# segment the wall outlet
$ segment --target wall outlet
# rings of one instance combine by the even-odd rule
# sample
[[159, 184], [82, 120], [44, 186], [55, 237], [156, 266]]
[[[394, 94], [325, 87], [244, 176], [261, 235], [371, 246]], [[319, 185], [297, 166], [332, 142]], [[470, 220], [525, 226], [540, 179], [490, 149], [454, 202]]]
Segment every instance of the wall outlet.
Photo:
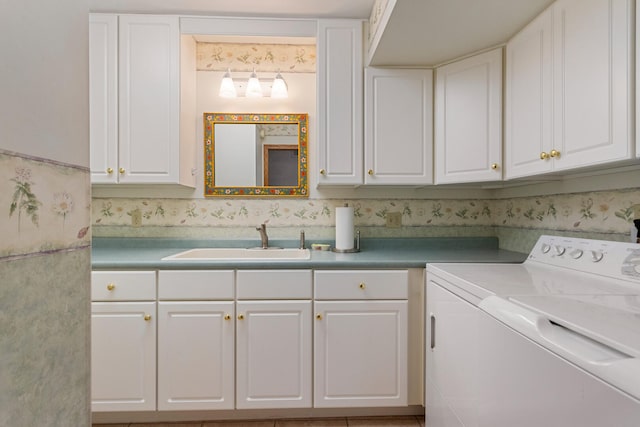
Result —
[[386, 227], [391, 228], [397, 228], [401, 227], [402, 223], [402, 214], [399, 212], [388, 212], [386, 215]]
[[131, 211], [131, 226], [134, 227], [140, 227], [142, 224], [142, 218], [141, 211], [138, 209], [134, 209], [136, 210]]

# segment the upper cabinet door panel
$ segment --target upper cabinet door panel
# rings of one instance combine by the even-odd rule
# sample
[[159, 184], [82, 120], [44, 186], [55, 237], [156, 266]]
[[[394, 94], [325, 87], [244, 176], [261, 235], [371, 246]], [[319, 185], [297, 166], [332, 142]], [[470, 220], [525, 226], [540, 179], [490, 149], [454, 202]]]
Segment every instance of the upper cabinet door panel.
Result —
[[104, 14], [89, 14], [89, 47], [90, 85], [90, 158], [91, 180], [95, 183], [116, 183], [118, 162], [117, 155], [118, 130], [117, 67], [118, 37], [118, 15]]
[[179, 182], [179, 163], [174, 160], [180, 157], [179, 147], [180, 63], [179, 51], [180, 45], [178, 16], [130, 15], [120, 15], [119, 88], [120, 114], [119, 145], [120, 166], [123, 170], [120, 174], [120, 182]]
[[555, 168], [561, 170], [626, 159], [632, 156], [631, 86], [632, 72], [632, 20], [633, 0], [558, 0], [554, 5], [554, 116], [554, 146], [560, 153], [560, 157], [556, 159]]
[[541, 153], [547, 153], [551, 150], [552, 132], [552, 11], [549, 9], [540, 15], [508, 43], [506, 49], [506, 81], [505, 114], [506, 121], [505, 150], [506, 158], [505, 173], [507, 179], [551, 171], [552, 162], [541, 159]]
[[436, 86], [435, 133], [436, 161], [436, 183], [455, 183], [492, 181], [501, 180], [502, 136], [502, 49], [497, 49], [446, 65], [437, 69]]
[[358, 20], [319, 20], [317, 43], [318, 50], [317, 71], [318, 103], [318, 184], [362, 184], [363, 122], [362, 102], [363, 96], [363, 49], [362, 22]]
[[365, 184], [430, 184], [434, 181], [432, 177], [433, 161], [432, 123], [433, 75], [432, 70], [366, 68], [365, 73], [365, 171]]

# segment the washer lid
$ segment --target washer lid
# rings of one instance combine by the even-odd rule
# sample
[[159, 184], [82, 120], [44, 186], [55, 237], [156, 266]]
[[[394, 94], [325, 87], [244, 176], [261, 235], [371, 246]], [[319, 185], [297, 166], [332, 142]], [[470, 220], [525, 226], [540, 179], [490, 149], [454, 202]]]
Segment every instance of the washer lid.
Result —
[[540, 313], [551, 321], [621, 352], [640, 359], [640, 295], [556, 295], [554, 296], [516, 296], [508, 299], [526, 308]]

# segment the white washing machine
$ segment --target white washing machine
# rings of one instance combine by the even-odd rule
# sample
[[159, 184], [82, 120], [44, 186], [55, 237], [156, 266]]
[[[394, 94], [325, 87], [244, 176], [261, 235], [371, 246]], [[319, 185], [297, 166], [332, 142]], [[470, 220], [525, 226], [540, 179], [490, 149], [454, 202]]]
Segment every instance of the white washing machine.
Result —
[[640, 426], [640, 245], [543, 235], [523, 264], [427, 264], [426, 329], [427, 334], [425, 407], [427, 426], [560, 427]]

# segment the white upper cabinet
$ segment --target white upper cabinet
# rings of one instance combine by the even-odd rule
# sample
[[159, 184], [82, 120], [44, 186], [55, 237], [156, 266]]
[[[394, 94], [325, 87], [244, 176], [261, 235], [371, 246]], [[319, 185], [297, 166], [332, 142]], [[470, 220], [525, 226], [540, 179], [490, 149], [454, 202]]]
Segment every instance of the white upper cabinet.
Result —
[[93, 183], [116, 183], [118, 176], [116, 171], [118, 163], [118, 152], [117, 148], [118, 140], [118, 113], [117, 84], [118, 20], [116, 15], [102, 14], [90, 14], [89, 54], [90, 78], [90, 159], [91, 179]]
[[554, 166], [558, 171], [628, 159], [633, 155], [632, 140], [632, 58], [632, 13], [634, 1], [630, 0], [558, 0], [553, 6], [553, 27], [554, 47], [553, 60], [554, 78], [553, 95], [554, 123], [553, 146], [560, 154], [555, 160]]
[[318, 145], [318, 185], [326, 185], [343, 184], [358, 185], [363, 183], [363, 58], [363, 49], [362, 20], [318, 20], [317, 47]]
[[433, 129], [432, 123], [433, 107], [433, 70], [366, 68], [365, 73], [365, 184], [410, 185], [414, 184], [421, 185], [433, 183]]
[[[91, 157], [92, 179], [94, 183], [167, 183], [194, 186], [196, 181], [191, 169], [195, 167], [195, 151], [185, 149], [180, 145], [181, 74], [179, 18], [175, 16], [135, 15], [110, 15], [92, 14], [90, 18], [90, 51]], [[184, 143], [195, 145], [194, 140]], [[195, 78], [195, 67], [192, 71]]]
[[506, 104], [506, 178], [514, 178], [555, 171], [562, 171], [626, 160], [633, 157], [632, 85], [632, 2], [628, 0], [558, 0], [508, 43], [507, 49]]
[[435, 167], [437, 184], [493, 181], [502, 180], [502, 49], [497, 49], [464, 59], [438, 68], [436, 72], [435, 117]]
[[540, 156], [545, 157], [552, 149], [552, 13], [550, 8], [534, 20], [508, 43], [506, 50], [505, 139], [505, 155], [506, 159], [505, 178], [513, 178], [551, 171], [552, 162], [542, 160]]

